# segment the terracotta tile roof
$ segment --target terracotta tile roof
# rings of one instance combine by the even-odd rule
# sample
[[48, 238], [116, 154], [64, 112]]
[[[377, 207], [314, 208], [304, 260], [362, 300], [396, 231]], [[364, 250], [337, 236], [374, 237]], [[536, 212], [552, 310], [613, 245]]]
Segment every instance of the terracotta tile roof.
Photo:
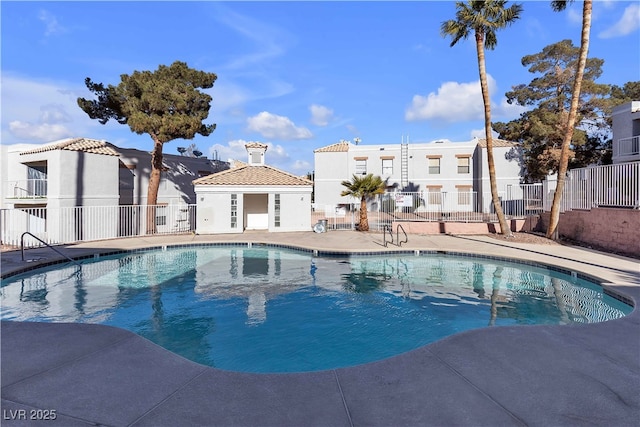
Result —
[[265, 165], [255, 166], [246, 165], [205, 176], [193, 181], [193, 185], [226, 185], [249, 186], [267, 186], [271, 185], [286, 186], [309, 186], [314, 185], [312, 181], [293, 175], [270, 166]]
[[40, 153], [48, 151], [59, 150], [80, 151], [89, 153], [115, 156], [119, 156], [119, 153], [114, 150], [106, 141], [84, 138], [70, 138], [67, 139], [44, 145], [37, 148], [26, 151], [20, 153], [20, 155]]
[[314, 150], [314, 154], [316, 152], [345, 152], [349, 151], [350, 142], [346, 141], [342, 141], [337, 143]]
[[232, 159], [230, 162], [230, 168], [233, 169], [240, 167], [247, 166], [248, 164], [248, 163], [238, 160]]
[[[492, 138], [493, 146], [494, 147], [513, 147], [517, 145], [519, 145], [515, 142], [513, 142], [496, 138]], [[478, 145], [483, 148], [486, 148], [486, 138], [479, 138], [478, 141]]]

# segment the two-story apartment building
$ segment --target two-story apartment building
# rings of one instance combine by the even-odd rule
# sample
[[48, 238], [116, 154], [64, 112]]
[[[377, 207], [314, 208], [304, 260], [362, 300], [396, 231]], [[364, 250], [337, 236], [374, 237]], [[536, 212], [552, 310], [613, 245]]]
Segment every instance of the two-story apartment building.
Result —
[[[482, 139], [474, 139], [468, 142], [437, 141], [428, 143], [411, 143], [376, 145], [357, 145], [344, 141], [314, 150], [315, 171], [314, 180], [315, 206], [337, 205], [348, 205], [355, 202], [348, 197], [339, 196], [343, 190], [342, 181], [350, 181], [353, 175], [361, 176], [371, 173], [387, 181], [387, 191], [430, 193], [472, 193], [476, 195], [478, 206], [487, 212], [491, 210], [490, 184], [486, 154], [486, 141]], [[498, 190], [503, 200], [521, 197], [520, 187], [521, 169], [519, 162], [511, 155], [516, 144], [504, 140], [494, 139], [494, 154], [498, 179]], [[428, 203], [430, 197], [424, 197], [424, 202]]]
[[[118, 147], [105, 141], [86, 138], [70, 138], [42, 145], [22, 144], [0, 146], [2, 167], [0, 193], [1, 208], [26, 207], [57, 207], [137, 205], [145, 205], [151, 166], [151, 154], [147, 151]], [[158, 199], [158, 204], [195, 204], [195, 194], [192, 184], [193, 179], [229, 168], [229, 163], [216, 160], [175, 155], [164, 153], [163, 158], [164, 170], [162, 171]]]
[[640, 101], [633, 101], [614, 108], [612, 113], [613, 129], [613, 163], [624, 163], [636, 161], [640, 161]]
[[151, 153], [142, 150], [121, 148], [104, 141], [86, 138], [70, 138], [43, 145], [22, 144], [0, 146], [1, 161], [0, 174], [0, 236], [3, 242], [17, 242], [25, 231], [51, 242], [64, 242], [132, 235], [141, 232], [173, 232], [191, 228], [194, 214], [187, 204], [195, 204], [195, 194], [191, 180], [229, 167], [227, 162], [169, 154], [163, 156], [163, 168], [157, 202], [161, 207], [149, 212], [145, 210], [151, 165]]

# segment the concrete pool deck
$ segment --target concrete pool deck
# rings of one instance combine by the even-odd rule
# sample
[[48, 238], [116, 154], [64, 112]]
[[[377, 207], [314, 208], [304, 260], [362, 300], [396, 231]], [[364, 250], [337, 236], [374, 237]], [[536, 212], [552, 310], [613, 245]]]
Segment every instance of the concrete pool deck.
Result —
[[[586, 325], [494, 327], [465, 332], [392, 358], [359, 366], [310, 373], [282, 374], [252, 374], [224, 371], [195, 364], [127, 331], [102, 325], [0, 322], [2, 393], [2, 426], [37, 425], [189, 426], [495, 426], [499, 425], [562, 426], [576, 425], [637, 426], [640, 419], [640, 310], [615, 321]], [[572, 246], [514, 243], [483, 236], [412, 235], [402, 247], [382, 245], [382, 234], [335, 231], [322, 234], [250, 232], [236, 235], [189, 236], [163, 236], [93, 242], [56, 247], [72, 259], [93, 254], [157, 246], [211, 242], [266, 243], [302, 247], [323, 251], [370, 252], [401, 250], [423, 250], [487, 255], [547, 264], [601, 279], [607, 289], [636, 303], [640, 300], [640, 261]], [[61, 257], [48, 248], [25, 250], [25, 258], [40, 261], [22, 262], [20, 251], [2, 252], [2, 276]], [[55, 411], [55, 421], [36, 421]]]

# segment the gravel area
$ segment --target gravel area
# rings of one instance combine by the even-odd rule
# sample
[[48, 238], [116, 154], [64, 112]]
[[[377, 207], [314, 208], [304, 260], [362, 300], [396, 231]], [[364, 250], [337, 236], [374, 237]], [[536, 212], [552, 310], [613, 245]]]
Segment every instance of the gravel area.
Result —
[[528, 233], [520, 232], [516, 232], [510, 237], [500, 234], [489, 234], [488, 236], [495, 239], [502, 240], [519, 243], [525, 243], [547, 245], [559, 245], [563, 243], [546, 238], [543, 234]]

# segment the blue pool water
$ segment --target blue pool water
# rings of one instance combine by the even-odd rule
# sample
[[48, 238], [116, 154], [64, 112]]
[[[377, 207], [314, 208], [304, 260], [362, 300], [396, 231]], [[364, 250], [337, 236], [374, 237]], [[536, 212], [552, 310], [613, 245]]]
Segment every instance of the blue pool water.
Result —
[[303, 372], [349, 366], [377, 360], [408, 351], [462, 331], [489, 326], [512, 325], [588, 323], [619, 318], [631, 312], [631, 307], [602, 293], [600, 286], [576, 277], [546, 269], [485, 259], [430, 254], [336, 257], [318, 257], [306, 252], [275, 248], [255, 247], [193, 247], [130, 253], [85, 260], [81, 269], [69, 264], [53, 266], [3, 280], [0, 290], [3, 320], [97, 323], [125, 328], [193, 361], [227, 370], [251, 372]]

